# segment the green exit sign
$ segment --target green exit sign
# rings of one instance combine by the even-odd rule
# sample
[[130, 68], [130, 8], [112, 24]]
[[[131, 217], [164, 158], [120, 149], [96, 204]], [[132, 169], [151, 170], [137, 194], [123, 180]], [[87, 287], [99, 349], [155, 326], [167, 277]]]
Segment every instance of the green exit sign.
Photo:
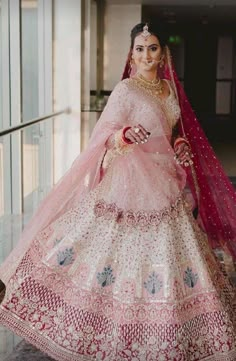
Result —
[[182, 38], [178, 35], [171, 35], [168, 40], [170, 44], [178, 45], [178, 44], [182, 43]]

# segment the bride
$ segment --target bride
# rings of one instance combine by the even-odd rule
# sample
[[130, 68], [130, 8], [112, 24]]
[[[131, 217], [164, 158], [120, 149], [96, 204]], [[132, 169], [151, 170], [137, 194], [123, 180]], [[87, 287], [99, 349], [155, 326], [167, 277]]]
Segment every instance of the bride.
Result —
[[71, 168], [42, 203], [31, 221], [24, 231], [20, 241], [0, 269], [0, 277], [6, 286], [5, 295], [0, 306], [0, 322], [57, 360], [64, 361], [96, 360], [117, 361], [125, 360], [134, 361], [236, 361], [236, 315], [233, 301], [234, 292], [212, 249], [220, 247], [232, 258], [236, 259], [236, 195], [204, 135], [173, 69], [169, 52], [160, 30], [151, 25], [142, 23], [136, 25], [131, 32], [131, 47], [122, 81], [117, 84], [94, 130], [87, 150], [77, 158]]

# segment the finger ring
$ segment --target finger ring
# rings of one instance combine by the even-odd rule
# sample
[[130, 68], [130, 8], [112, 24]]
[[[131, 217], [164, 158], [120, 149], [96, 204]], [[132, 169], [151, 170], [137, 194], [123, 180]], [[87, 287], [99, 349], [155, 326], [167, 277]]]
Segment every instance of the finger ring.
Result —
[[139, 134], [140, 128], [136, 127], [135, 129], [134, 127], [134, 131], [137, 135], [138, 132]]

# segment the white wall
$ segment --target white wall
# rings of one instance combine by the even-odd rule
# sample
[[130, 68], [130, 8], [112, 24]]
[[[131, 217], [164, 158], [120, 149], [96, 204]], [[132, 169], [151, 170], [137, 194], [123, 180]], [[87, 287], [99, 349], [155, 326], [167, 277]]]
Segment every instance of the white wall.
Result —
[[104, 89], [108, 90], [112, 90], [117, 83], [121, 78], [127, 58], [130, 46], [130, 34], [131, 30], [137, 23], [141, 22], [141, 5], [139, 4], [128, 5], [124, 4], [119, 5], [115, 4], [107, 4], [106, 9], [104, 43]]
[[62, 0], [55, 0], [54, 3], [54, 110], [57, 111], [69, 106], [72, 108], [72, 115], [68, 116], [67, 115], [57, 118], [54, 125], [54, 182], [56, 182], [65, 172], [69, 168], [73, 161], [80, 152], [80, 120], [81, 98], [81, 36], [81, 0], [72, 0], [68, 1]]
[[97, 73], [97, 11], [96, 4], [93, 0], [91, 3], [91, 12], [90, 33], [90, 40], [91, 44], [90, 49], [90, 89], [95, 90], [96, 90], [97, 86], [97, 79], [96, 81]]

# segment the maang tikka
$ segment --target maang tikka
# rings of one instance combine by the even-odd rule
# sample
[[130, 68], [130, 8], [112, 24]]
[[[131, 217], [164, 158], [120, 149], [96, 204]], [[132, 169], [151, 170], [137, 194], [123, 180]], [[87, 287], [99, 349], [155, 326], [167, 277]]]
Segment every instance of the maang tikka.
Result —
[[145, 39], [146, 41], [148, 37], [152, 35], [151, 34], [148, 30], [148, 27], [147, 22], [146, 24], [143, 28], [143, 32], [141, 34]]

